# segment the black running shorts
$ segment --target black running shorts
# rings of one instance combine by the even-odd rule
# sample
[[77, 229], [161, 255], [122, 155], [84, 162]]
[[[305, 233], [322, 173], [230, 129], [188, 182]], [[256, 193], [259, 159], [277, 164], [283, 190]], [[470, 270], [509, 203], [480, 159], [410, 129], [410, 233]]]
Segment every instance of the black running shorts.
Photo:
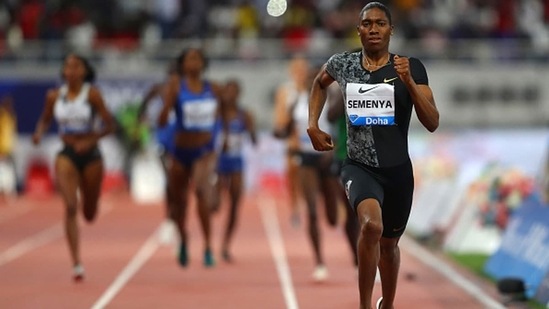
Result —
[[411, 210], [414, 186], [414, 180], [412, 166], [410, 160], [403, 164], [392, 167], [378, 168], [367, 166], [347, 158], [342, 168], [341, 179], [345, 189], [350, 204], [356, 213], [358, 205], [364, 200], [369, 198], [373, 198], [377, 200], [381, 206], [383, 226], [383, 237], [390, 238], [400, 237], [404, 232]]
[[67, 157], [71, 161], [81, 174], [87, 166], [91, 163], [100, 160], [102, 160], [102, 156], [98, 147], [96, 146], [84, 153], [77, 153], [74, 148], [66, 144], [63, 149], [57, 154]]

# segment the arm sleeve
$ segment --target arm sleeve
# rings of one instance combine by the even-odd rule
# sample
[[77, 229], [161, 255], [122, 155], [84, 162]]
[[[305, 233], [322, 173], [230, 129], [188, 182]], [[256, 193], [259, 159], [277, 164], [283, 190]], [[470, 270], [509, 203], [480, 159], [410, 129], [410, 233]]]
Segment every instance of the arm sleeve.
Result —
[[411, 58], [409, 59], [410, 63], [411, 73], [413, 78], [417, 85], [418, 84], [422, 84], [427, 85], [430, 83], [429, 82], [426, 70], [424, 66], [420, 60], [416, 58]]
[[327, 60], [326, 65], [326, 72], [333, 78], [337, 81], [339, 80], [337, 72], [341, 71], [337, 68], [339, 67], [338, 63], [340, 62], [339, 59], [340, 58], [338, 54], [334, 54], [336, 55], [333, 55]]

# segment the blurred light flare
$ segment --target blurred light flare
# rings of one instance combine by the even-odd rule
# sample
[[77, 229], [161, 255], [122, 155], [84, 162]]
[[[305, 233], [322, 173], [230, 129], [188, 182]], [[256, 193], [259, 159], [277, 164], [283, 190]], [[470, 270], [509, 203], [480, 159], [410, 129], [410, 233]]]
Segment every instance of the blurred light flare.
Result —
[[286, 12], [287, 8], [287, 1], [285, 0], [269, 0], [266, 8], [269, 15], [274, 17], [278, 17], [282, 15]]

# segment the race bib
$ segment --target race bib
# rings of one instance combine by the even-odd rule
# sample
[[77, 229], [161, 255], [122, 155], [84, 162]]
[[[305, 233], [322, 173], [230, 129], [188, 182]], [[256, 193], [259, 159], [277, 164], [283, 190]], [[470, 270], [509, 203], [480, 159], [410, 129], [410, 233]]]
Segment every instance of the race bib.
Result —
[[351, 125], [357, 126], [372, 125], [383, 125], [381, 126], [395, 125], [395, 108], [394, 85], [386, 84], [366, 84], [348, 83], [346, 89], [346, 111], [350, 121]]
[[86, 103], [74, 102], [76, 103], [56, 103], [55, 110], [55, 114], [58, 125], [59, 131], [64, 134], [69, 133], [85, 133], [91, 131], [92, 127], [92, 117], [93, 113], [90, 105]]
[[243, 144], [243, 134], [241, 133], [229, 133], [227, 137], [227, 154], [230, 156], [236, 156], [241, 155]]
[[68, 120], [64, 121], [60, 121], [58, 124], [59, 131], [64, 134], [68, 134], [87, 133], [91, 131], [92, 131], [92, 127], [90, 123], [79, 120]]
[[196, 130], [208, 130], [213, 128], [216, 119], [217, 101], [214, 99], [202, 99], [196, 100], [186, 101], [183, 105], [183, 127], [187, 129]]

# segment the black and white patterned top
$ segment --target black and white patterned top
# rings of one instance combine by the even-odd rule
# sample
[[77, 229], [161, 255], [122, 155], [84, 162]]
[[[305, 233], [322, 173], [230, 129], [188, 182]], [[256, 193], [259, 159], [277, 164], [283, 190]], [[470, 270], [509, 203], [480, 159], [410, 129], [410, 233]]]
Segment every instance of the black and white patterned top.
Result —
[[[353, 160], [372, 167], [390, 167], [404, 163], [409, 159], [408, 146], [408, 132], [413, 105], [410, 95], [404, 85], [400, 80], [393, 66], [394, 54], [390, 54], [389, 63], [375, 71], [369, 71], [362, 66], [362, 51], [339, 53], [334, 55], [326, 62], [326, 70], [338, 83], [345, 99], [347, 114], [347, 147], [348, 157]], [[381, 84], [388, 89], [392, 89], [391, 96], [394, 107], [394, 125], [384, 125], [374, 124], [354, 125], [350, 119], [349, 111], [355, 101], [349, 98], [350, 91], [356, 91], [356, 84], [364, 85], [364, 89], [374, 89], [370, 85]], [[428, 84], [428, 77], [424, 66], [417, 58], [410, 58], [410, 70], [413, 78], [417, 84]], [[350, 94], [355, 97], [363, 95], [364, 99], [361, 103], [367, 102], [366, 107], [371, 102], [379, 102], [378, 97], [368, 97], [364, 90]], [[354, 87], [348, 87], [353, 83]]]

